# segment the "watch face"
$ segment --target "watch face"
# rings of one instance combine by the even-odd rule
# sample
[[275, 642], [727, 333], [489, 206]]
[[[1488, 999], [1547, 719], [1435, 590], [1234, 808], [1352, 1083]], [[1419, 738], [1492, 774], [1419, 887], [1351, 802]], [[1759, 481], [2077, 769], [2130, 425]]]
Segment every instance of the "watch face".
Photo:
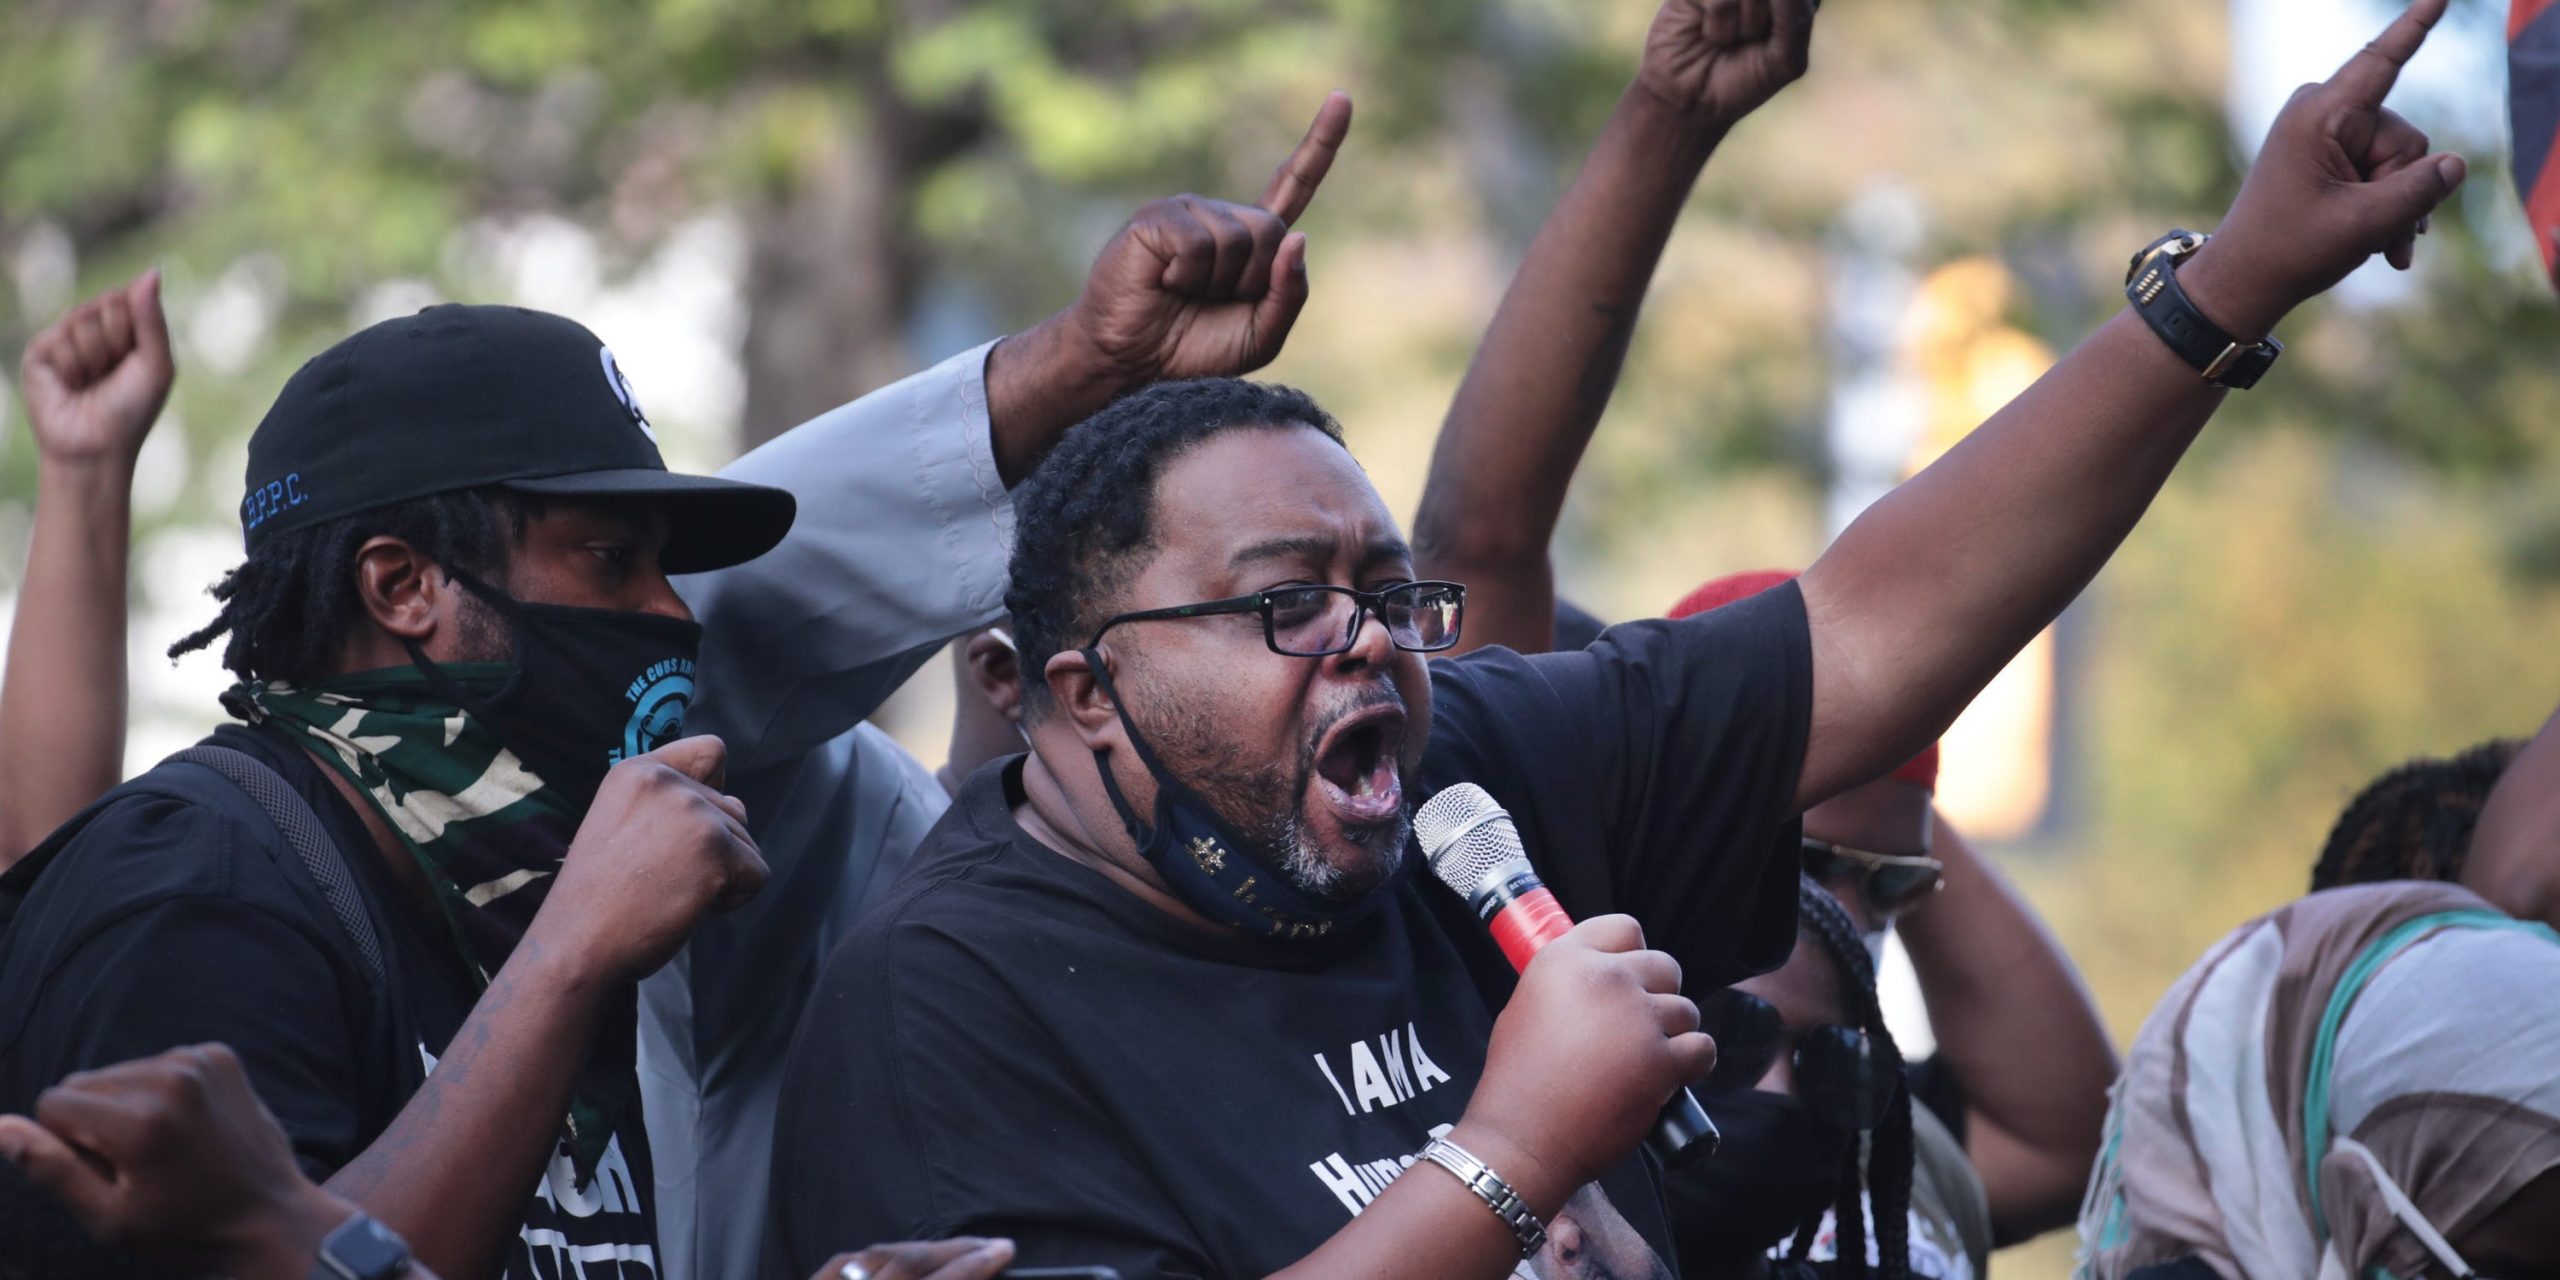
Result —
[[323, 1252], [342, 1273], [357, 1280], [387, 1280], [407, 1274], [411, 1256], [404, 1242], [387, 1228], [368, 1216], [355, 1219], [335, 1233], [324, 1243]]

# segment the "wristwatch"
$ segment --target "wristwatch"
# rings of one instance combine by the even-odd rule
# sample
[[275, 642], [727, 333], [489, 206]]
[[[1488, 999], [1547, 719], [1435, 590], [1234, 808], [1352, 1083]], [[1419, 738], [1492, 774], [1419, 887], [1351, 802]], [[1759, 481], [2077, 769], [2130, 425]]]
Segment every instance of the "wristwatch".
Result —
[[370, 1216], [360, 1212], [331, 1232], [321, 1243], [309, 1280], [396, 1280], [412, 1272], [410, 1249], [398, 1235]]
[[2175, 266], [2207, 243], [2211, 236], [2175, 229], [2133, 256], [2124, 291], [2135, 309], [2169, 347], [2198, 371], [2206, 382], [2235, 390], [2253, 387], [2284, 349], [2271, 335], [2260, 342], [2241, 343], [2198, 311], [2177, 281]]

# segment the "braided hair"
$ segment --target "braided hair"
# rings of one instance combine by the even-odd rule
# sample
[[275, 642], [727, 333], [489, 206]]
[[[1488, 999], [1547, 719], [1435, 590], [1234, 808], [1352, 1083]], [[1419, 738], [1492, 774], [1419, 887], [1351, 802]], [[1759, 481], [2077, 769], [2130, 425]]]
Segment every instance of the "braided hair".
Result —
[[489, 577], [503, 576], [512, 539], [522, 541], [529, 519], [545, 509], [540, 499], [491, 488], [432, 494], [359, 512], [274, 536], [209, 590], [221, 607], [209, 623], [175, 642], [167, 652], [173, 660], [228, 635], [222, 663], [242, 679], [307, 682], [330, 671], [347, 636], [365, 615], [354, 576], [359, 550], [374, 536], [398, 538], [435, 563]]
[[2371, 782], [2348, 804], [2331, 831], [2312, 873], [2311, 890], [2394, 880], [2458, 881], [2473, 833], [2489, 793], [2525, 743], [2519, 739], [2497, 739], [2478, 744], [2448, 759], [2423, 757], [2403, 763]]
[[[1845, 1008], [1874, 1051], [1870, 1066], [1892, 1084], [1893, 1096], [1883, 1120], [1867, 1139], [1864, 1162], [1854, 1141], [1842, 1172], [1834, 1211], [1837, 1237], [1835, 1276], [1867, 1277], [1867, 1202], [1871, 1201], [1881, 1280], [1909, 1280], [1909, 1212], [1915, 1152], [1910, 1092], [1903, 1080], [1903, 1059], [1885, 1023], [1877, 991], [1877, 976], [1859, 927], [1837, 900], [1808, 875], [1799, 879], [1800, 927], [1828, 954], [1843, 978], [1841, 996]], [[1797, 1234], [1796, 1253], [1800, 1258], [1809, 1250], [1819, 1216]]]

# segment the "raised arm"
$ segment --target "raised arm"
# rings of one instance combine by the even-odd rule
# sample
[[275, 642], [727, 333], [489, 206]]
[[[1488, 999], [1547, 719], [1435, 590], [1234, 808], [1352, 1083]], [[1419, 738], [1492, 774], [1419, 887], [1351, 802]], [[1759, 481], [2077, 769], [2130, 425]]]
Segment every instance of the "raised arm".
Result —
[[1813, 0], [1667, 0], [1653, 20], [1640, 66], [1572, 185], [1533, 241], [1457, 393], [1436, 446], [1428, 482], [1415, 519], [1414, 542], [1421, 575], [1467, 583], [1468, 622], [1456, 653], [1492, 643], [1538, 653], [1553, 645], [1554, 586], [1549, 547], [1570, 480], [1614, 389], [1646, 291], [1679, 211], [1710, 154], [1734, 124], [1806, 70]]
[[1351, 124], [1351, 100], [1333, 94], [1253, 206], [1186, 195], [1149, 203], [1101, 250], [1078, 301], [1038, 325], [822, 415], [733, 463], [723, 475], [789, 489], [800, 498], [800, 517], [781, 546], [744, 566], [679, 580], [679, 588], [706, 630], [693, 723], [729, 741], [736, 770], [751, 771], [832, 738], [866, 716], [950, 637], [992, 621], [1001, 612], [1013, 524], [1007, 492], [1068, 428], [1122, 393], [1155, 380], [1248, 374], [1276, 357], [1307, 297], [1305, 234], [1290, 229], [1316, 192]]
[[2069, 1223], [2076, 1212], [2096, 1150], [2118, 1061], [2094, 1003], [2060, 944], [2009, 884], [1941, 815], [1933, 814], [1932, 852], [1945, 866], [1943, 889], [1897, 926], [1919, 981], [1941, 1058], [1961, 1084], [1966, 1103], [1965, 1146], [1987, 1192], [1995, 1239], [2005, 1245]]
[[[2223, 396], [2127, 309], [1947, 454], [1863, 514], [1801, 579], [1812, 630], [1815, 679], [1812, 735], [1797, 792], [1803, 806], [1882, 774], [1932, 740], [2008, 660], [2085, 586], [2138, 519]], [[2378, 251], [2405, 268], [2418, 221], [2451, 193], [2465, 172], [2458, 156], [2428, 153], [2426, 135], [2379, 104], [2446, 2], [2420, 0], [2328, 81], [2300, 89], [2281, 113], [2216, 238], [2176, 272], [2197, 309], [2243, 342], [2265, 335], [2297, 304], [2329, 288]]]
[[2514, 917], [2560, 924], [2560, 711], [2556, 711], [2509, 764], [2483, 804], [2460, 875], [2461, 883]]
[[38, 451], [38, 489], [27, 569], [11, 627], [5, 681], [0, 683], [0, 871], [121, 778], [127, 700], [125, 663], [131, 484], [138, 452], [167, 398], [174, 374], [156, 270], [84, 304], [37, 336], [25, 352], [20, 378]]

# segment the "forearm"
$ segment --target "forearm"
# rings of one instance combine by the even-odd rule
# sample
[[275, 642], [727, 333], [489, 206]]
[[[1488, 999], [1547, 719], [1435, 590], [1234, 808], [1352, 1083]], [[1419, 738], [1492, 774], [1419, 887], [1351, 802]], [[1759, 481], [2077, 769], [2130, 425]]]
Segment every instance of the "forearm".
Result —
[[0, 681], [0, 868], [4, 868], [121, 778], [127, 699], [125, 662], [132, 461], [121, 458], [41, 463], [28, 565], [9, 640], [5, 683]]
[[1533, 241], [1455, 397], [1437, 444], [1414, 531], [1422, 575], [1467, 581], [1473, 589], [1462, 649], [1497, 643], [1532, 653], [1551, 647], [1553, 589], [1547, 553], [1569, 483], [1618, 379], [1642, 302], [1678, 213], [1722, 133], [1640, 87], [1628, 89], [1572, 185]]
[[559, 1139], [574, 1079], [592, 1044], [607, 983], [586, 973], [564, 950], [545, 943], [538, 922], [493, 980], [420, 1089], [380, 1138], [327, 1182], [327, 1190], [362, 1207], [404, 1237], [419, 1258], [454, 1280], [495, 1275]]
[[1995, 1231], [2005, 1242], [2065, 1224], [2077, 1208], [2088, 1169], [2097, 1149], [2117, 1060], [2099, 1013], [2062, 947], [2016, 892], [1941, 816], [1933, 817], [1933, 852], [1947, 867], [1944, 888], [1898, 927], [1921, 987], [1940, 1056], [1962, 1086], [1967, 1110], [1967, 1146], [1988, 1193]]
[[998, 474], [1008, 489], [1024, 479], [1065, 431], [1139, 384], [1139, 375], [1107, 358], [1086, 336], [1067, 309], [1033, 327], [999, 341], [988, 356], [985, 375], [991, 445]]
[[[2002, 666], [2084, 587], [2132, 528], [2223, 397], [2127, 307], [1947, 454], [1868, 509], [1805, 574], [1801, 583], [1813, 637], [1815, 703], [1812, 735], [1796, 799], [1802, 808], [1882, 774], [1931, 742]], [[2237, 335], [2262, 335], [2275, 318], [2245, 290], [2226, 287], [2216, 245], [2209, 245], [2180, 269], [2180, 278], [2201, 309]]]
[[747, 771], [794, 756], [847, 730], [867, 715], [951, 636], [989, 621], [1002, 611], [1013, 516], [992, 455], [988, 405], [989, 348], [983, 345], [814, 418], [722, 469], [723, 477], [785, 488], [798, 498], [798, 516], [780, 546], [741, 566], [675, 579], [705, 633], [695, 678], [702, 695], [688, 713], [687, 728], [724, 738], [735, 770]]
[[2509, 764], [2483, 805], [2460, 875], [2461, 883], [2504, 911], [2521, 919], [2560, 922], [2560, 859], [2552, 848], [2551, 833], [2560, 830], [2560, 711], [2555, 711], [2536, 735]]
[[[1418, 1160], [1305, 1260], [1275, 1274], [1272, 1280], [1495, 1280], [1512, 1275], [1521, 1259], [1514, 1235], [1475, 1193], [1447, 1170]], [[1542, 1222], [1552, 1219], [1575, 1189], [1495, 1135], [1463, 1122], [1449, 1133], [1449, 1139], [1484, 1161], [1510, 1184]]]

